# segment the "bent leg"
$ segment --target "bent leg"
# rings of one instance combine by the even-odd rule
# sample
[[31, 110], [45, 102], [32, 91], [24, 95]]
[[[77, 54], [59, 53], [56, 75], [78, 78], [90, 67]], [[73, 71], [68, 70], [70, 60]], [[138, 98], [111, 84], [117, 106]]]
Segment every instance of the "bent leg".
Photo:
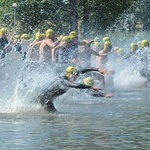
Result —
[[56, 112], [57, 111], [53, 103], [54, 102], [49, 101], [47, 102], [46, 103], [44, 107], [45, 110], [52, 112]]

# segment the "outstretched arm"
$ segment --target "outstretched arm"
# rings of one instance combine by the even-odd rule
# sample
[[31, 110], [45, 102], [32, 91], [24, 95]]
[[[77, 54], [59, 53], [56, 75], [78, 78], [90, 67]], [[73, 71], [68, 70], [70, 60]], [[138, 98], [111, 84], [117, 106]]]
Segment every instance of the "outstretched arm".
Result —
[[68, 81], [65, 83], [67, 87], [76, 88], [83, 89], [87, 89], [92, 87], [90, 86], [88, 86], [84, 84], [80, 84]]
[[83, 74], [90, 71], [97, 71], [101, 73], [102, 74], [108, 74], [113, 71], [110, 71], [104, 68], [100, 68], [90, 67], [91, 68], [87, 68], [79, 71], [79, 73]]
[[68, 81], [66, 84], [66, 86], [73, 88], [82, 89], [92, 89], [98, 91], [99, 90], [103, 90], [103, 89], [91, 86], [90, 86], [83, 84], [76, 83]]
[[62, 35], [61, 35], [58, 40], [54, 42], [50, 39], [47, 41], [47, 45], [52, 48], [56, 47], [58, 44], [59, 46], [59, 44], [61, 41], [63, 37]]
[[42, 39], [41, 41], [35, 42], [30, 46], [33, 46], [34, 47], [39, 44], [39, 46], [42, 42]]
[[61, 41], [63, 37], [63, 36], [62, 34], [56, 42], [54, 42], [54, 46], [53, 47], [57, 46]]
[[32, 43], [31, 47], [28, 52], [29, 57], [32, 58], [32, 56], [34, 49], [37, 45], [40, 45], [42, 41], [40, 41]]

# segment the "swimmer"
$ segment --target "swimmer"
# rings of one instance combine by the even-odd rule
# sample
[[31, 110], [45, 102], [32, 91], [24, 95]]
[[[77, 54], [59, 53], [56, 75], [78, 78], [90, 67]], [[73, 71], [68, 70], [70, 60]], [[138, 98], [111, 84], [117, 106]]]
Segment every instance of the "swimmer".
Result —
[[44, 41], [45, 35], [40, 33], [41, 32], [37, 32], [35, 35], [35, 39], [33, 43], [32, 42], [31, 47], [28, 52], [29, 57], [32, 61], [36, 61], [37, 62], [39, 58], [39, 49], [40, 45], [42, 42], [43, 39]]
[[53, 103], [55, 99], [61, 95], [62, 95], [67, 92], [70, 88], [83, 89], [92, 89], [97, 91], [102, 89], [93, 86], [89, 86], [84, 84], [76, 83], [75, 81], [77, 77], [81, 74], [83, 74], [90, 71], [97, 71], [103, 74], [107, 74], [109, 72], [105, 69], [95, 68], [89, 68], [78, 71], [74, 66], [68, 66], [65, 71], [65, 75], [60, 77], [53, 82], [54, 83], [49, 83], [46, 88], [42, 91], [41, 92], [36, 98], [38, 103], [46, 110], [52, 112], [56, 112], [56, 109]]
[[[7, 35], [7, 29], [6, 28], [2, 28], [1, 30], [0, 28], [0, 52], [1, 58], [2, 60], [5, 56], [6, 51], [5, 47], [8, 43], [8, 39], [6, 33]], [[4, 49], [5, 49], [5, 50], [4, 51]]]
[[63, 36], [59, 36], [61, 37], [57, 40], [54, 39], [56, 39], [55, 34], [55, 33], [52, 29], [48, 29], [46, 32], [46, 38], [43, 40], [42, 41], [39, 47], [39, 58], [38, 62], [41, 64], [43, 63], [50, 64], [48, 63], [52, 62], [51, 53], [52, 48], [53, 48], [59, 44]]
[[[98, 91], [91, 89], [87, 89], [86, 92], [87, 93], [91, 95], [91, 96], [98, 97], [110, 97], [108, 98], [112, 97], [112, 94], [106, 93], [103, 91]], [[83, 80], [84, 84], [90, 86], [94, 86], [94, 79], [93, 78], [89, 76], [90, 77], [87, 77]], [[101, 90], [103, 90], [102, 88]]]

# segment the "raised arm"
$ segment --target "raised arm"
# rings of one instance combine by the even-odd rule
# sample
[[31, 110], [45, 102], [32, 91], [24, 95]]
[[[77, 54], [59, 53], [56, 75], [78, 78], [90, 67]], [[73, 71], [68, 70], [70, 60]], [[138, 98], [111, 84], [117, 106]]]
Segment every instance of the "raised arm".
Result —
[[36, 46], [41, 44], [42, 41], [40, 41], [32, 43], [31, 47], [28, 52], [29, 57], [32, 58], [33, 50], [34, 52], [34, 47], [36, 47]]
[[61, 41], [63, 37], [63, 36], [62, 34], [56, 42], [54, 42], [54, 46], [53, 47], [57, 46]]
[[42, 40], [41, 41], [35, 42], [30, 46], [34, 47], [39, 44], [41, 44]]
[[56, 47], [61, 41], [63, 37], [62, 35], [61, 35], [58, 40], [54, 42], [50, 39], [47, 41], [47, 45], [52, 48]]

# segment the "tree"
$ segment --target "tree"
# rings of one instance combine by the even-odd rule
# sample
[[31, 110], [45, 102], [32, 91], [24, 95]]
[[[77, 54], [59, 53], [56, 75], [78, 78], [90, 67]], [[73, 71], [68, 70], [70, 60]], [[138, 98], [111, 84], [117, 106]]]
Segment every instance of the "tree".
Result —
[[137, 22], [138, 18], [140, 18], [144, 24], [144, 28], [149, 31], [150, 27], [149, 25], [150, 19], [149, 13], [150, 9], [148, 0], [143, 0], [144, 3], [142, 3], [137, 0], [105, 0], [47, 0], [0, 0], [0, 6], [4, 6], [0, 10], [1, 15], [0, 16], [0, 20], [1, 26], [5, 26], [12, 29], [14, 24], [13, 19], [14, 11], [12, 5], [15, 1], [18, 5], [15, 12], [17, 12], [16, 16], [20, 33], [25, 32], [30, 33], [34, 33], [40, 29], [44, 32], [46, 29], [51, 28], [57, 31], [58, 34], [68, 34], [70, 31], [75, 30], [86, 36], [104, 33], [107, 29], [115, 30], [115, 28], [120, 28], [124, 29], [125, 25], [128, 24], [130, 28], [129, 31], [134, 30], [135, 23]]

